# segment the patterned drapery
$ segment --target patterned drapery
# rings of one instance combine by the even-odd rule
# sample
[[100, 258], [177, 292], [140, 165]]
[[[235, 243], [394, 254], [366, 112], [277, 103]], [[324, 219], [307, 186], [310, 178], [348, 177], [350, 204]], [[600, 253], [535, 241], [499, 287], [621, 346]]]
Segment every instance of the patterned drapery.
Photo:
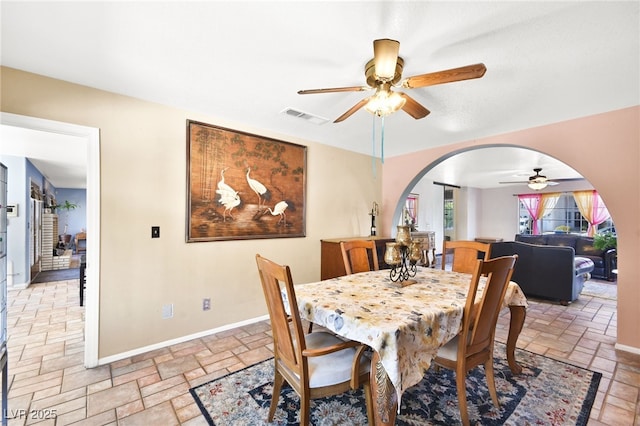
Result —
[[592, 238], [598, 225], [611, 217], [604, 203], [596, 190], [587, 190], [585, 191], [576, 191], [572, 193], [577, 206], [581, 214], [589, 223], [587, 235]]
[[561, 194], [559, 193], [534, 193], [532, 194], [522, 194], [518, 196], [520, 202], [524, 205], [532, 219], [533, 225], [532, 234], [537, 235], [541, 233], [537, 222], [546, 214], [548, 210], [554, 208]]

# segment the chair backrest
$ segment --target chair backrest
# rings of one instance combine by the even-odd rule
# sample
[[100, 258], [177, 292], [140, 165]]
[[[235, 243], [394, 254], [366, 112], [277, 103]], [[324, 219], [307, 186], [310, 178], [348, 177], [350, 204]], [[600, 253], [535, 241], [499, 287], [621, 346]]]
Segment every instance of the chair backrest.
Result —
[[[493, 345], [496, 324], [508, 284], [513, 273], [515, 263], [518, 255], [506, 256], [484, 261], [476, 259], [476, 266], [474, 270], [464, 311], [462, 335], [460, 341], [459, 352], [464, 350], [466, 357], [491, 349]], [[486, 276], [486, 284], [478, 300], [478, 289], [481, 276]], [[466, 347], [462, 347], [466, 341]]]
[[444, 270], [446, 266], [447, 254], [453, 253], [452, 266], [451, 270], [456, 272], [467, 273], [473, 273], [478, 259], [489, 260], [490, 256], [491, 244], [474, 241], [465, 241], [461, 240], [455, 241], [449, 241], [445, 240], [443, 243], [442, 258], [442, 269]]
[[[272, 330], [274, 343], [274, 357], [286, 365], [289, 369], [302, 375], [306, 358], [302, 358], [302, 352], [306, 347], [302, 325], [298, 310], [294, 287], [289, 266], [277, 264], [257, 254], [256, 259], [265, 298], [268, 309]], [[286, 304], [287, 302], [290, 314], [287, 313]]]
[[80, 233], [76, 233], [74, 241], [76, 250], [76, 253], [85, 252], [86, 252], [86, 233], [84, 232], [78, 232]]
[[352, 240], [348, 241], [342, 241], [340, 244], [345, 270], [347, 275], [374, 270], [379, 270], [379, 265], [375, 241], [371, 240]]

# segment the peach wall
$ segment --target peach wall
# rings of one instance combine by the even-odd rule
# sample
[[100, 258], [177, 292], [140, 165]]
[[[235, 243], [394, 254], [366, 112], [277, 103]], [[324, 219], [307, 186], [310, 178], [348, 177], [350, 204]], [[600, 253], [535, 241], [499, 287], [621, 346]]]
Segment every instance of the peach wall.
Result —
[[443, 146], [385, 160], [383, 174], [381, 231], [383, 235], [390, 235], [394, 211], [400, 198], [414, 180], [427, 166], [443, 157], [469, 148], [490, 145], [513, 145], [534, 149], [559, 159], [581, 173], [600, 193], [613, 217], [618, 233], [618, 264], [620, 271], [618, 279], [618, 332], [617, 341], [620, 348], [640, 352], [640, 316], [637, 311], [640, 304], [640, 235], [640, 106], [629, 108], [568, 121], [452, 145]]

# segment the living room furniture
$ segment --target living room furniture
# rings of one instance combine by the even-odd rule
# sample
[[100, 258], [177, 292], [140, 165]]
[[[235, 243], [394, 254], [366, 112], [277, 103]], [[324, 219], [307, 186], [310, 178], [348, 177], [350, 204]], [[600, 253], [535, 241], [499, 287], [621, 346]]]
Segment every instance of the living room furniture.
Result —
[[321, 279], [328, 279], [346, 275], [340, 244], [341, 241], [364, 240], [370, 240], [375, 242], [377, 255], [380, 269], [388, 269], [391, 267], [384, 262], [384, 255], [387, 242], [394, 242], [395, 239], [377, 236], [371, 236], [367, 237], [351, 237], [327, 239], [321, 240]]
[[590, 275], [594, 278], [615, 281], [618, 277], [612, 272], [617, 266], [617, 251], [614, 247], [604, 250], [598, 250], [593, 245], [593, 238], [580, 235], [570, 234], [548, 234], [538, 235], [516, 234], [515, 241], [525, 242], [530, 244], [573, 247], [576, 257], [581, 257], [589, 259], [594, 263], [594, 268]]
[[345, 270], [347, 275], [362, 272], [374, 270], [379, 270], [379, 265], [375, 242], [371, 240], [353, 240], [349, 241], [344, 241], [340, 242], [341, 251]]
[[564, 246], [555, 246], [537, 245], [516, 241], [497, 242], [491, 245], [491, 258], [518, 254], [518, 259], [511, 279], [518, 284], [527, 297], [536, 297], [558, 301], [565, 305], [577, 299], [594, 266], [592, 261], [588, 258], [576, 257], [572, 247]]

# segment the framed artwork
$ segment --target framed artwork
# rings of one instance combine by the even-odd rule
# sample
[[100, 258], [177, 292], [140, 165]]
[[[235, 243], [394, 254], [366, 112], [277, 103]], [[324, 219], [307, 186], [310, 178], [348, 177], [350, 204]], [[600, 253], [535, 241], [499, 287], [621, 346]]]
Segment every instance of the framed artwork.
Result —
[[187, 217], [186, 242], [246, 239], [299, 237], [305, 237], [306, 148], [300, 145], [198, 122], [187, 119]]

